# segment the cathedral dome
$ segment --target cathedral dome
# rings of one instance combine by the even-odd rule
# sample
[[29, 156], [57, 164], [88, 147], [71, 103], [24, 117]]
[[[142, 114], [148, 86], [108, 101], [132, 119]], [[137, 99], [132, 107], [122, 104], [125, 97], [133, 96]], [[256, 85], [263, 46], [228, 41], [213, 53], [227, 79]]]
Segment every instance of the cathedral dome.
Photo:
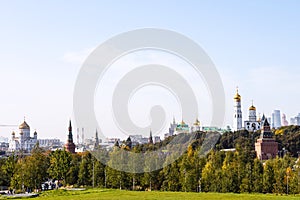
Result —
[[199, 118], [197, 118], [193, 125], [198, 126], [200, 126], [200, 121], [197, 119]]
[[29, 125], [24, 121], [19, 127], [19, 129], [30, 129]]
[[237, 91], [234, 97], [234, 100], [239, 101], [241, 101], [241, 97], [238, 92], [239, 91]]
[[256, 111], [256, 107], [252, 105], [249, 109], [249, 110]]

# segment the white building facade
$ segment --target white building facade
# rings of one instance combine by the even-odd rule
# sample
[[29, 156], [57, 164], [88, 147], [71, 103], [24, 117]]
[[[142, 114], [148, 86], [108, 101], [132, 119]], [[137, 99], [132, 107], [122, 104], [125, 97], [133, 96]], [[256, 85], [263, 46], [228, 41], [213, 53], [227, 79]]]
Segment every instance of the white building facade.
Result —
[[233, 125], [233, 130], [236, 131], [241, 130], [243, 125], [242, 116], [241, 100], [241, 96], [239, 94], [237, 89], [235, 96], [234, 97], [234, 108]]
[[244, 121], [244, 127], [246, 130], [254, 132], [261, 129], [261, 121], [259, 118], [257, 121], [256, 108], [253, 104], [252, 102], [252, 106], [249, 109], [249, 119], [246, 121]]
[[17, 138], [15, 132], [12, 132], [11, 138], [9, 142], [9, 151], [13, 152], [14, 151], [21, 151], [30, 152], [34, 147], [37, 143], [37, 134], [36, 130], [33, 137], [30, 136], [30, 126], [26, 123], [25, 119], [24, 121], [19, 127], [19, 135]]

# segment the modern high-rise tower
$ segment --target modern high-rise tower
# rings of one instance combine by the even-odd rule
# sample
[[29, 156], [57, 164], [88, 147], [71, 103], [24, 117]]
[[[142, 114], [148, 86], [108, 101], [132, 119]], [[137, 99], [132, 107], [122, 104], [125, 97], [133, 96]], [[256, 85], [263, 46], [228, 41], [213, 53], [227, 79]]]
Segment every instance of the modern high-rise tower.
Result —
[[242, 128], [242, 123], [243, 125], [242, 118], [241, 101], [241, 97], [238, 92], [238, 88], [234, 97], [234, 108], [233, 125], [233, 129], [234, 131], [241, 130]]
[[272, 114], [272, 128], [275, 128], [276, 129], [281, 127], [281, 117], [280, 110], [274, 110], [274, 112]]

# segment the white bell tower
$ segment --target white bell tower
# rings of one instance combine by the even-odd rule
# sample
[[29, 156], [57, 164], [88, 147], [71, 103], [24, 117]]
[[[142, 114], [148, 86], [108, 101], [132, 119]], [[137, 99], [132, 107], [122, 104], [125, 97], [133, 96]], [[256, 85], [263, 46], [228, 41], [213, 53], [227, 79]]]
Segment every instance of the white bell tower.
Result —
[[252, 103], [252, 105], [249, 109], [249, 121], [252, 122], [256, 122], [257, 120], [256, 112], [256, 108], [253, 104], [253, 100]]
[[241, 97], [238, 92], [238, 87], [235, 95], [234, 98], [234, 108], [233, 125], [233, 129], [234, 131], [241, 130], [242, 128], [242, 118], [241, 101]]

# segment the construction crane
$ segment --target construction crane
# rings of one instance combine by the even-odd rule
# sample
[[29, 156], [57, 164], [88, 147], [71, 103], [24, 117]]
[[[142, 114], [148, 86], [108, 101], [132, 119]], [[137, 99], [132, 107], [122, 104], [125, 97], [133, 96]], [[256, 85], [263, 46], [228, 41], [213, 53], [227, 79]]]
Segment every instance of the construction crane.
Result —
[[4, 124], [0, 124], [0, 127], [18, 127], [18, 125], [12, 125]]
[[17, 127], [19, 125], [1, 125], [0, 123], [0, 127]]

